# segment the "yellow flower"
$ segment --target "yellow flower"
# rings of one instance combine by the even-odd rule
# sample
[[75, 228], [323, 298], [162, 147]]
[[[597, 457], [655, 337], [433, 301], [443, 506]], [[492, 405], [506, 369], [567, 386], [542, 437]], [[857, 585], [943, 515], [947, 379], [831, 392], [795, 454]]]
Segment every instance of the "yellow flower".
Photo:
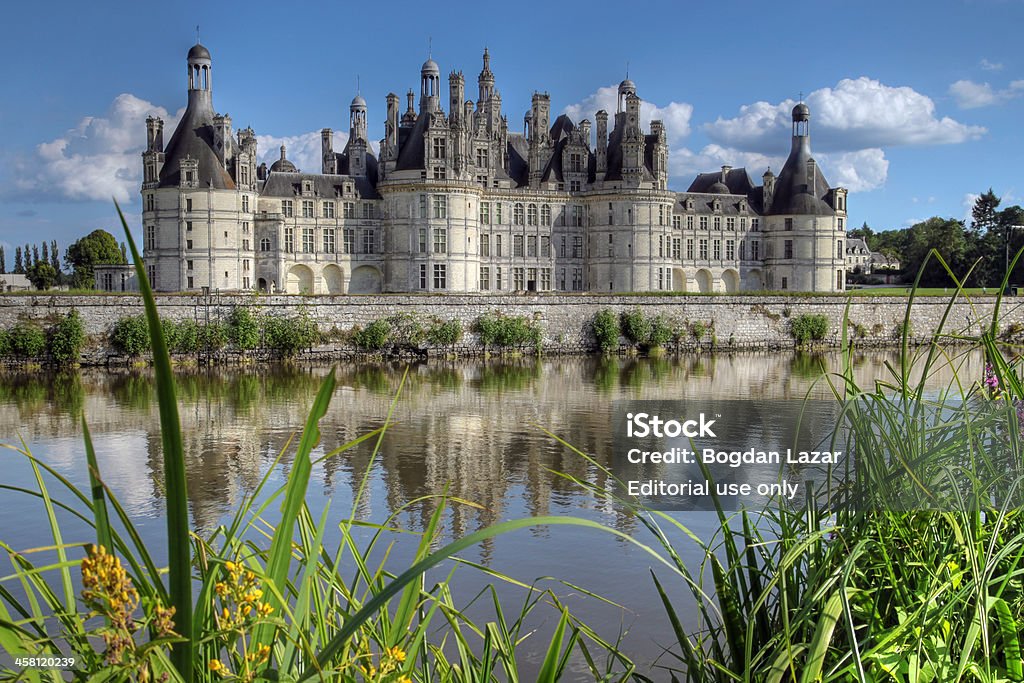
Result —
[[211, 660], [209, 663], [209, 669], [214, 672], [218, 672], [225, 668], [221, 661], [217, 660]]
[[236, 572], [237, 566], [234, 562], [230, 561], [225, 562], [225, 567], [229, 572], [234, 573]]
[[400, 662], [404, 662], [406, 659], [406, 654], [400, 647], [396, 645], [387, 649], [387, 655], [392, 658]]
[[412, 679], [407, 676], [403, 676], [398, 679], [397, 683], [412, 683]]

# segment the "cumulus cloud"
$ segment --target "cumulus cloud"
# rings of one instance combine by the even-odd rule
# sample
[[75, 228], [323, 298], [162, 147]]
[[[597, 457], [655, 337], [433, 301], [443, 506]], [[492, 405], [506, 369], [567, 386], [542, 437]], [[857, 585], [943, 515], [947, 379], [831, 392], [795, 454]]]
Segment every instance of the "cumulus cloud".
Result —
[[984, 70], [991, 71], [999, 71], [1003, 69], [1004, 65], [1001, 63], [997, 63], [991, 62], [987, 59], [983, 58], [979, 63], [980, 67]]
[[878, 148], [871, 148], [858, 151], [819, 155], [823, 166], [829, 170], [829, 179], [832, 184], [845, 187], [852, 192], [867, 191], [881, 187], [887, 178], [889, 162], [885, 157], [883, 150]]
[[[937, 117], [933, 100], [908, 87], [894, 87], [866, 77], [854, 79], [843, 79], [833, 88], [822, 88], [811, 93], [806, 100], [812, 112], [811, 128], [815, 148], [832, 152], [845, 152], [902, 145], [954, 144], [979, 138], [987, 132], [983, 127], [966, 125], [948, 117]], [[788, 100], [775, 104], [759, 102], [741, 107], [739, 116], [731, 118], [720, 118], [704, 127], [708, 136], [720, 144], [767, 153], [778, 149], [780, 137], [784, 138], [791, 124], [790, 112], [796, 101]]]
[[74, 200], [109, 200], [112, 196], [121, 202], [130, 202], [137, 196], [142, 174], [141, 154], [146, 144], [146, 117], [152, 115], [165, 119], [165, 140], [182, 112], [170, 116], [167, 110], [128, 93], [115, 97], [107, 112], [101, 116], [85, 116], [77, 125], [60, 136], [37, 146], [34, 155], [17, 163], [14, 186], [19, 193], [51, 195]]
[[1007, 88], [999, 90], [994, 89], [989, 83], [979, 83], [969, 80], [959, 80], [950, 85], [949, 92], [955, 99], [959, 107], [966, 109], [976, 108], [1001, 104], [1024, 94], [1024, 80], [1011, 81]]
[[747, 152], [734, 148], [729, 148], [714, 144], [705, 145], [700, 151], [693, 151], [686, 148], [670, 149], [669, 158], [669, 167], [670, 177], [690, 179], [697, 173], [712, 171], [726, 165], [737, 167], [745, 167], [752, 176], [752, 180], [759, 182], [761, 174], [770, 166], [777, 172], [785, 161], [785, 156], [770, 156], [755, 152]]
[[[690, 104], [681, 102], [671, 102], [662, 107], [642, 99], [640, 107], [641, 127], [648, 128], [652, 120], [662, 120], [665, 126], [666, 135], [670, 144], [679, 142], [691, 133], [690, 123], [694, 107]], [[585, 118], [594, 123], [596, 111], [604, 109], [612, 120], [617, 109], [618, 85], [613, 85], [600, 88], [580, 102], [568, 106], [562, 111], [577, 124]]]
[[[280, 148], [283, 144], [286, 148], [286, 156], [300, 171], [308, 173], [320, 173], [322, 168], [321, 153], [321, 138], [319, 130], [302, 134], [289, 136], [257, 135], [257, 139], [259, 162], [265, 162], [268, 167], [280, 158]], [[348, 139], [348, 134], [341, 132], [333, 132], [333, 139], [334, 149], [337, 153], [342, 151]]]

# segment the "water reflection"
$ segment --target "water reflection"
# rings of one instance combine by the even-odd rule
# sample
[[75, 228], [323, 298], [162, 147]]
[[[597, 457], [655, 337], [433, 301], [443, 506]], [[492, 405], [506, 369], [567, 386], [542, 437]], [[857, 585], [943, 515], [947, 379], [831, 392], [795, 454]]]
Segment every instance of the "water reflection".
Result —
[[[377, 458], [373, 458], [374, 439], [315, 466], [310, 491], [310, 507], [321, 508], [329, 501], [338, 518], [348, 516], [355, 488], [366, 476], [370, 486], [356, 513], [378, 522], [413, 499], [441, 492], [476, 503], [477, 507], [454, 505], [446, 522], [448, 535], [463, 535], [493, 523], [526, 515], [569, 514], [589, 516], [629, 533], [637, 521], [604, 501], [595, 500], [554, 470], [602, 487], [609, 486], [602, 471], [542, 433], [546, 428], [605, 465], [610, 459], [612, 402], [622, 399], [670, 399], [680, 397], [783, 399], [830, 398], [831, 390], [821, 374], [840, 372], [843, 358], [837, 353], [704, 353], [677, 357], [530, 359], [495, 362], [442, 362], [340, 366], [330, 411], [321, 423], [322, 441], [316, 457], [383, 425], [402, 376], [409, 373]], [[85, 372], [49, 376], [8, 374], [0, 382], [0, 440], [14, 443], [21, 434], [36, 453], [78, 484], [86, 482], [78, 416], [88, 418], [105, 478], [133, 516], [147, 521], [143, 532], [161, 538], [162, 459], [158, 417], [151, 371]], [[209, 532], [253, 490], [280, 453], [280, 469], [272, 474], [272, 484], [284, 482], [295, 447], [284, 448], [303, 424], [314, 395], [328, 368], [277, 364], [212, 372], [185, 369], [176, 376], [187, 459], [188, 487], [195, 528]], [[512, 538], [485, 543], [474, 559], [526, 580], [544, 574], [560, 576], [633, 607], [641, 600], [655, 620], [634, 626], [633, 638], [644, 642], [653, 660], [663, 615], [646, 579], [640, 589], [620, 576], [645, 577], [650, 561], [616, 539], [556, 531], [533, 531], [545, 544]], [[46, 532], [35, 509], [26, 509], [9, 493], [0, 491], [0, 537], [16, 548], [34, 544]], [[896, 353], [862, 353], [853, 358], [854, 376], [861, 386], [892, 377], [886, 364], [898, 365]], [[427, 499], [402, 511], [396, 523], [405, 528], [422, 528], [438, 503]], [[983, 358], [977, 354], [965, 358], [959, 371], [967, 382], [981, 376]], [[33, 487], [30, 471], [5, 466], [4, 483]], [[931, 383], [942, 386], [953, 380], [950, 368], [938, 366]], [[686, 524], [699, 530], [703, 518], [691, 517]], [[604, 612], [600, 618], [619, 620]]]

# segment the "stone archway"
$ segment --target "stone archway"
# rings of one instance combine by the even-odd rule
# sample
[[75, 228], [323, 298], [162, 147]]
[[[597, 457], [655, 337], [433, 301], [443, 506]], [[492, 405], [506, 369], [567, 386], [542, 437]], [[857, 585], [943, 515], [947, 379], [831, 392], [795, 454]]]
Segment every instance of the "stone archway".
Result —
[[327, 294], [336, 295], [345, 294], [344, 270], [336, 264], [329, 264], [323, 270], [321, 274], [322, 292]]
[[377, 268], [370, 266], [365, 265], [355, 268], [352, 272], [351, 279], [349, 283], [349, 294], [369, 294], [382, 292], [382, 278], [380, 272]]
[[266, 278], [259, 278], [257, 282], [257, 290], [262, 293], [266, 293], [268, 290], [268, 286]]
[[680, 268], [674, 268], [672, 273], [673, 281], [673, 290], [679, 292], [687, 292], [687, 281], [684, 269]]
[[294, 265], [287, 271], [285, 292], [289, 294], [313, 294], [313, 272], [308, 266], [302, 265]]
[[722, 273], [722, 280], [724, 287], [724, 291], [727, 293], [735, 293], [739, 291], [739, 276], [736, 270], [728, 269]]
[[701, 293], [710, 293], [714, 291], [713, 286], [714, 281], [711, 272], [706, 269], [701, 269], [697, 271], [696, 276], [697, 290]]

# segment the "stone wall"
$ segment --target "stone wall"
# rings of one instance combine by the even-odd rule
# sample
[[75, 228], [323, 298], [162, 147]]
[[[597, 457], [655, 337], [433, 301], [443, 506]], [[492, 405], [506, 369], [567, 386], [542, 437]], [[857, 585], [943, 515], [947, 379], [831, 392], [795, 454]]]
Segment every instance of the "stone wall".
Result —
[[[472, 325], [481, 314], [491, 311], [532, 317], [541, 323], [546, 351], [582, 352], [594, 349], [589, 325], [598, 311], [607, 307], [617, 312], [639, 309], [650, 315], [664, 315], [675, 324], [702, 322], [709, 331], [704, 344], [710, 343], [712, 329], [718, 347], [751, 348], [792, 347], [789, 320], [803, 314], [824, 314], [830, 321], [828, 344], [837, 344], [847, 299], [839, 296], [664, 296], [562, 295], [469, 295], [275, 296], [225, 295], [208, 297], [185, 295], [157, 296], [157, 303], [162, 315], [177, 320], [226, 321], [234, 306], [250, 306], [272, 316], [290, 317], [304, 311], [316, 319], [322, 331], [347, 330], [399, 313], [409, 313], [423, 318], [458, 319], [467, 331], [464, 350], [473, 346]], [[52, 320], [75, 307], [83, 317], [87, 333], [99, 341], [119, 318], [143, 313], [141, 298], [131, 295], [107, 296], [0, 296], [0, 326], [5, 329], [22, 319]], [[848, 319], [863, 336], [864, 345], [896, 345], [908, 303], [901, 297], [853, 297]], [[977, 297], [970, 303], [958, 302], [950, 310], [945, 326], [946, 332], [975, 334], [991, 320], [995, 297]], [[922, 297], [914, 301], [911, 317], [912, 336], [920, 341], [928, 338], [947, 312], [947, 297]], [[1024, 299], [1007, 298], [1002, 303], [1000, 331], [1024, 329]]]

